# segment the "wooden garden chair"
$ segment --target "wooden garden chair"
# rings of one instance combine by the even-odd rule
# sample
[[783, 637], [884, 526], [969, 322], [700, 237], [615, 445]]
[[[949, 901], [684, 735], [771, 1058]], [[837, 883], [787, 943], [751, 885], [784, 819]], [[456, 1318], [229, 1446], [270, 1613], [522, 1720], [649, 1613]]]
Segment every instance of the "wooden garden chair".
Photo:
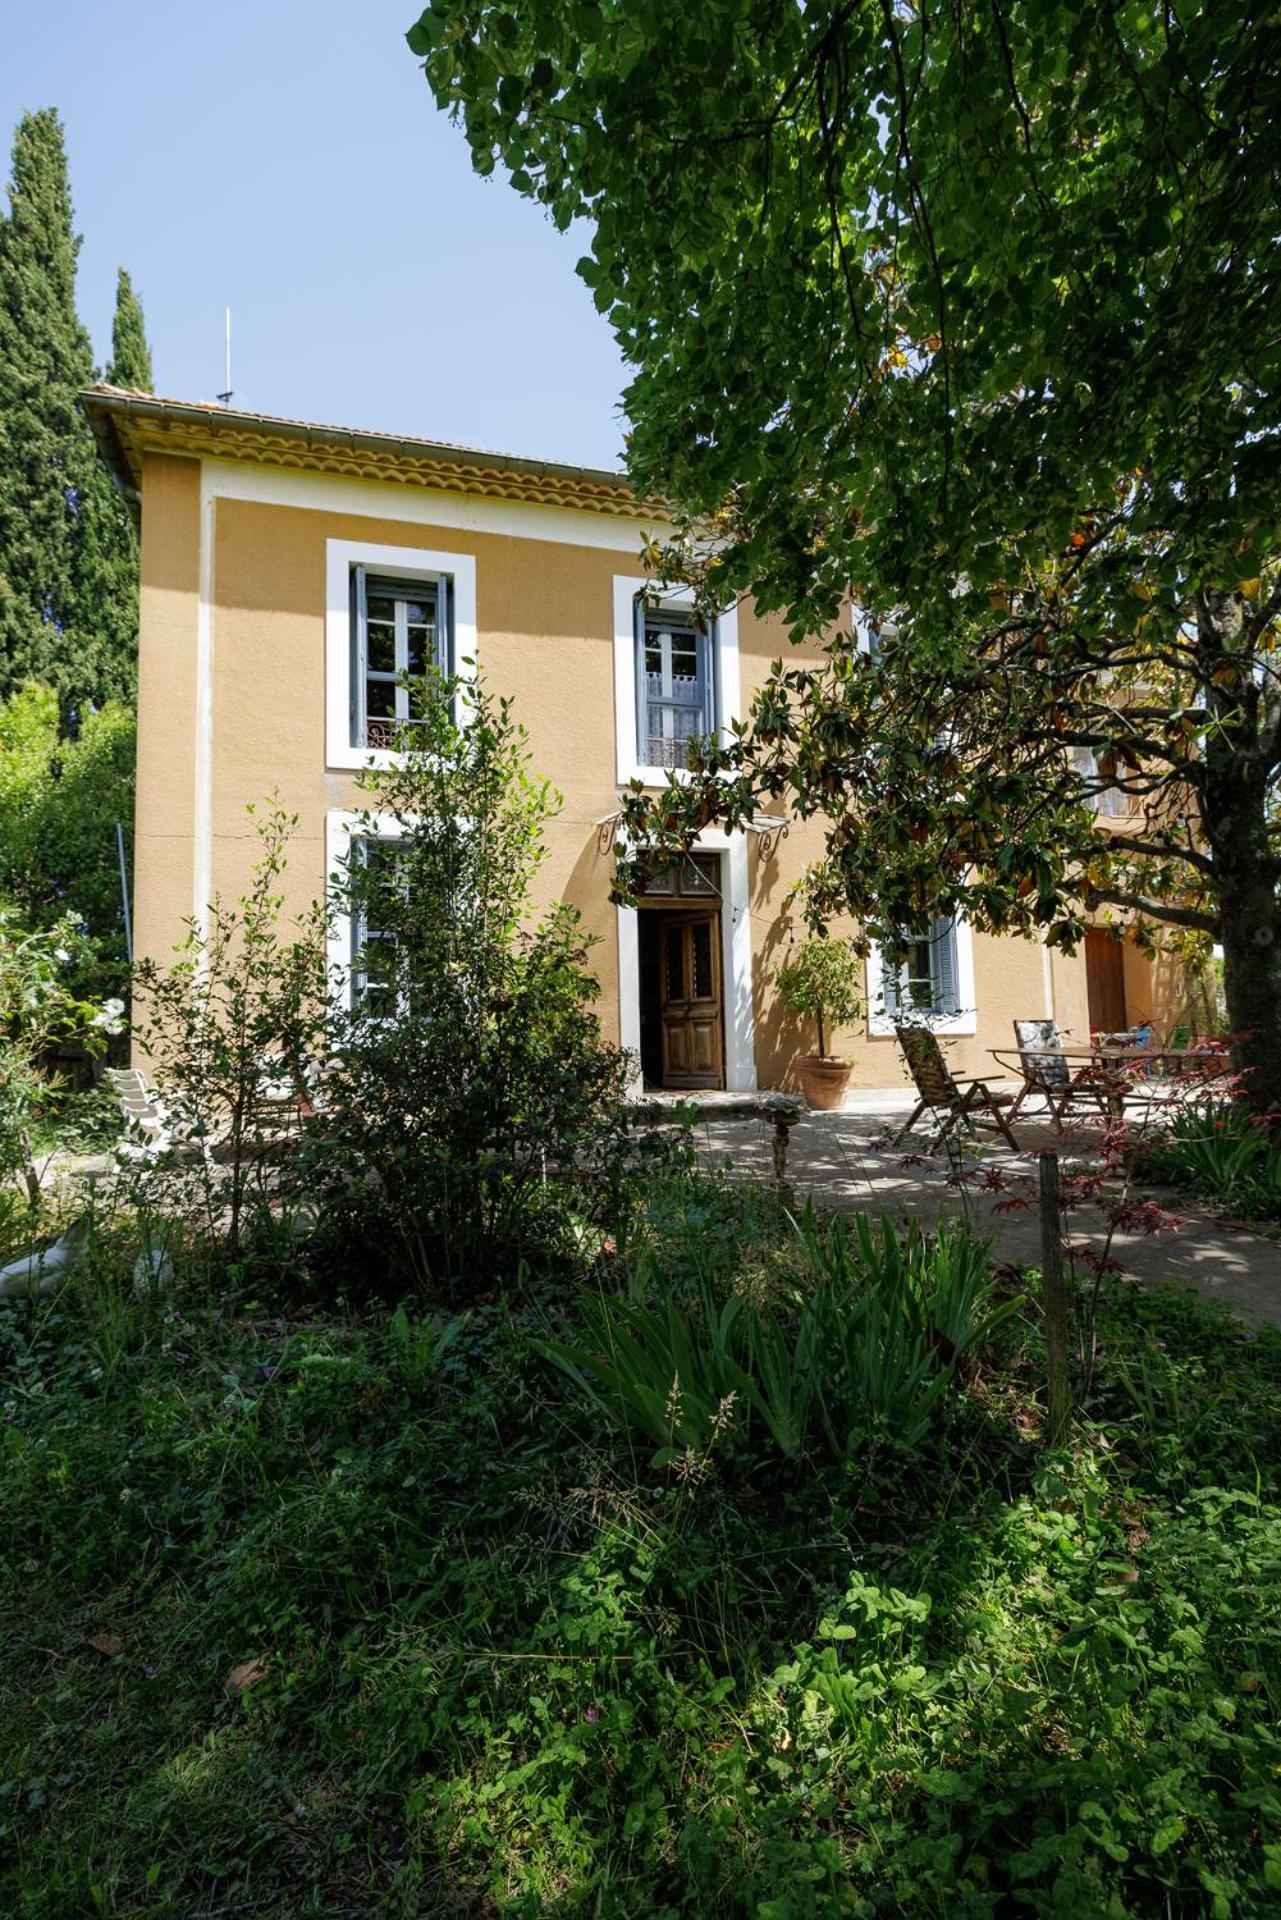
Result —
[[896, 1024], [895, 1032], [919, 1096], [916, 1108], [893, 1142], [899, 1145], [926, 1111], [941, 1119], [937, 1142], [941, 1143], [958, 1124], [973, 1132], [980, 1116], [992, 1123], [1016, 1153], [1021, 1149], [1002, 1109], [1013, 1104], [1011, 1095], [994, 1091], [987, 1078], [979, 1077], [957, 1080], [948, 1068], [935, 1033], [922, 1026]]
[[1010, 1119], [1015, 1118], [1028, 1096], [1036, 1092], [1043, 1097], [1057, 1131], [1062, 1132], [1064, 1117], [1074, 1102], [1083, 1100], [1100, 1109], [1102, 1104], [1088, 1074], [1075, 1070], [1064, 1052], [1064, 1042], [1055, 1020], [1043, 1018], [1013, 1021], [1023, 1084], [1011, 1108]]

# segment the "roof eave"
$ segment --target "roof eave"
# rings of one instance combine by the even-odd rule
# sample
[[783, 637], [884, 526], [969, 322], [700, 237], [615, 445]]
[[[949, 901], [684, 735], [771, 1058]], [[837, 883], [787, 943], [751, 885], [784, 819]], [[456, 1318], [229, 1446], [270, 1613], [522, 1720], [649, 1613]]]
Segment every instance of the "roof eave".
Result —
[[[386, 477], [389, 467], [398, 478], [438, 487], [456, 484], [464, 491], [494, 492], [496, 480], [505, 480], [509, 492], [629, 517], [662, 511], [662, 502], [637, 500], [624, 477], [612, 472], [349, 428], [321, 426], [268, 415], [176, 401], [97, 384], [79, 395], [104, 457], [128, 497], [136, 499], [142, 481], [141, 456], [173, 435], [174, 451], [211, 457], [253, 458], [248, 449], [259, 441], [264, 464], [288, 464], [295, 449], [300, 464], [323, 467], [329, 462], [346, 471], [365, 468], [371, 477]], [[224, 437], [235, 445], [218, 446]]]

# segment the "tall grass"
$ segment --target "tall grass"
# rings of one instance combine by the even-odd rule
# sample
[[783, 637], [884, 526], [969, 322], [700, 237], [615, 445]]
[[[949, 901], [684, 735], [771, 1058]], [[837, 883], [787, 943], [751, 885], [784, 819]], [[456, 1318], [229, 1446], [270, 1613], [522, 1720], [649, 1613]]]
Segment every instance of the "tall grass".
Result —
[[694, 1283], [680, 1296], [622, 1298], [602, 1292], [581, 1297], [581, 1333], [572, 1339], [545, 1337], [538, 1347], [608, 1419], [632, 1426], [658, 1448], [661, 1462], [679, 1450], [703, 1451], [724, 1427], [727, 1404], [742, 1411], [726, 1450], [749, 1459], [764, 1449], [794, 1463], [816, 1448], [843, 1463], [884, 1448], [910, 1453], [922, 1444], [965, 1357], [1019, 1307], [1018, 1299], [999, 1299], [986, 1245], [955, 1229], [932, 1236], [866, 1217], [821, 1216], [808, 1209], [791, 1228], [799, 1265], [791, 1285], [756, 1301], [719, 1289], [712, 1261], [696, 1259]]

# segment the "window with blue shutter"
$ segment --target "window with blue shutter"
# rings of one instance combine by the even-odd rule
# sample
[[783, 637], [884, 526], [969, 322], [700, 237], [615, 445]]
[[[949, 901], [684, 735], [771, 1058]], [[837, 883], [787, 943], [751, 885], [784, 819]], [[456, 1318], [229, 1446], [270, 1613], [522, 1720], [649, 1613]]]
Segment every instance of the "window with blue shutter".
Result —
[[958, 979], [955, 920], [949, 917], [934, 919], [931, 928], [931, 976], [933, 987], [933, 1012], [940, 1016], [956, 1015], [959, 1011]]
[[689, 742], [714, 731], [713, 636], [692, 617], [646, 606], [643, 596], [636, 601], [636, 663], [637, 755], [641, 765], [662, 768], [684, 768]]
[[947, 1017], [960, 1013], [955, 920], [949, 917], [936, 917], [925, 931], [904, 936], [906, 957], [895, 970], [886, 964], [882, 982], [885, 1013], [891, 1019], [918, 1017]]
[[352, 578], [352, 745], [373, 749], [391, 747], [398, 727], [414, 721], [407, 679], [419, 679], [432, 667], [446, 677], [454, 672], [451, 580], [446, 575], [419, 580], [381, 578], [357, 566]]

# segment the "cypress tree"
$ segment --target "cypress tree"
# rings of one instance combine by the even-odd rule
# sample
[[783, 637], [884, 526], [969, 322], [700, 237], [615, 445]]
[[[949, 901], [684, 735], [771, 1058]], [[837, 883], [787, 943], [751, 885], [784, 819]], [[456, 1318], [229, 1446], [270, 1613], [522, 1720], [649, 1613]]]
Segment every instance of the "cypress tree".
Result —
[[75, 310], [75, 273], [79, 239], [75, 236], [63, 131], [55, 109], [26, 114], [14, 134], [8, 216], [0, 216], [0, 698], [32, 679], [56, 688], [64, 720], [86, 706], [133, 693], [136, 640], [136, 551], [129, 515], [99, 457], [76, 395], [94, 376], [90, 342]]
[[154, 391], [154, 375], [142, 308], [127, 270], [122, 267], [118, 270], [117, 291], [112, 336], [112, 358], [106, 376], [108, 383], [122, 388], [146, 392]]

